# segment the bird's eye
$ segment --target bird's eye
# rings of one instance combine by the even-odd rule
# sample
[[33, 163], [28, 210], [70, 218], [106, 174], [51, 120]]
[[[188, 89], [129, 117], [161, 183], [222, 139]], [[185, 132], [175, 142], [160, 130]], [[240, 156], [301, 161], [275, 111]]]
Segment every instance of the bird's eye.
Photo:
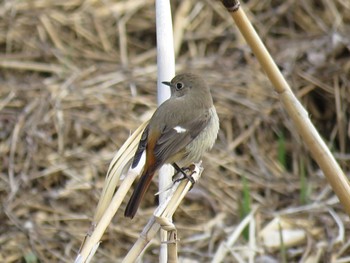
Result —
[[179, 90], [181, 90], [184, 86], [185, 85], [181, 82], [178, 82], [176, 85], [176, 89]]

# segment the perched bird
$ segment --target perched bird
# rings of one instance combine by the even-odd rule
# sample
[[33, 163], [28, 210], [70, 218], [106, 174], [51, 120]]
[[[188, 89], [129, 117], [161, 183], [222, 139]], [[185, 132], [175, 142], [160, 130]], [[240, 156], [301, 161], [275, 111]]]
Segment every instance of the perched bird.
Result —
[[149, 187], [152, 179], [156, 171], [164, 164], [172, 164], [179, 173], [182, 167], [187, 167], [192, 163], [200, 160], [204, 152], [212, 148], [216, 140], [219, 129], [219, 121], [209, 88], [206, 82], [200, 77], [191, 73], [185, 73], [176, 76], [169, 82], [161, 82], [171, 88], [171, 97], [158, 107], [144, 131], [133, 159], [132, 168], [137, 166], [144, 151], [146, 155], [146, 159], [142, 174], [128, 203], [124, 215], [127, 217], [133, 218], [145, 193]]

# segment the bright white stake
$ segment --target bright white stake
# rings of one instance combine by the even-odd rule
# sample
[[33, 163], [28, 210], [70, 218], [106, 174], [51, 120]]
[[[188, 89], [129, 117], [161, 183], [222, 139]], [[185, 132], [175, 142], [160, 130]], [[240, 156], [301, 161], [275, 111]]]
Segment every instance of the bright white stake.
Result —
[[[164, 81], [169, 81], [175, 76], [175, 62], [174, 53], [172, 20], [170, 4], [170, 0], [156, 0], [156, 24], [157, 46], [157, 60], [158, 74], [157, 78], [158, 98], [158, 106], [170, 97], [170, 89], [160, 82]], [[159, 171], [159, 189], [160, 193], [159, 200], [161, 204], [165, 199], [165, 194], [164, 189], [170, 185], [171, 181], [171, 177], [174, 172], [173, 168], [168, 165], [164, 165]], [[167, 262], [167, 245], [165, 241], [167, 241], [167, 232], [163, 230], [160, 231], [162, 245], [160, 249], [159, 263], [163, 263]]]

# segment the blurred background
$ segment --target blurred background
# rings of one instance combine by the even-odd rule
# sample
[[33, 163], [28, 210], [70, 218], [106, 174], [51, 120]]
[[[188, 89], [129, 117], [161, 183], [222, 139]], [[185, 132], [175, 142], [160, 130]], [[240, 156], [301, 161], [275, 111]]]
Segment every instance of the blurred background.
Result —
[[[119, 1], [75, 0], [67, 1], [39, 0], [23, 1], [7, 0], [0, 3], [0, 194], [2, 206], [0, 212], [0, 262], [72, 262], [88, 229], [102, 189], [109, 162], [126, 139], [156, 107], [156, 39], [154, 0]], [[257, 207], [252, 220], [254, 226], [239, 237], [222, 262], [248, 262], [248, 253], [255, 252], [253, 262], [350, 262], [349, 219], [280, 103], [264, 73], [220, 1], [206, 0], [172, 1], [177, 72], [191, 71], [204, 76], [211, 87], [221, 126], [216, 146], [203, 159], [205, 169], [201, 179], [188, 195], [174, 216], [180, 240], [179, 253], [182, 262], [211, 262], [220, 245], [224, 243], [249, 212]], [[241, 3], [296, 95], [308, 111], [311, 119], [348, 176], [350, 169], [350, 2], [345, 0], [315, 1], [249, 0]], [[104, 236], [93, 262], [120, 262], [131, 246], [156, 207], [156, 177], [138, 213], [132, 221], [123, 217], [125, 201]], [[159, 240], [153, 240], [145, 253], [143, 262], [158, 262]], [[292, 239], [281, 229], [286, 229], [298, 238]], [[271, 230], [265, 226], [275, 226], [279, 219], [277, 230]], [[277, 242], [269, 244], [277, 232]]]

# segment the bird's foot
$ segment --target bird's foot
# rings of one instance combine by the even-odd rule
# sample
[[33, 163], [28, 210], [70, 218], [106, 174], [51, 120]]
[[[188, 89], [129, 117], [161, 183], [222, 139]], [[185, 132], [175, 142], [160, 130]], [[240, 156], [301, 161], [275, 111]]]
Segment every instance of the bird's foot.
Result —
[[[179, 182], [185, 179], [188, 179], [192, 184], [191, 188], [192, 188], [195, 182], [195, 181], [192, 175], [195, 173], [195, 165], [193, 164], [187, 167], [185, 167], [181, 168], [174, 163], [173, 166], [177, 172], [173, 175], [172, 179], [174, 183]], [[179, 174], [182, 174], [183, 176], [179, 178], [177, 178]]]

